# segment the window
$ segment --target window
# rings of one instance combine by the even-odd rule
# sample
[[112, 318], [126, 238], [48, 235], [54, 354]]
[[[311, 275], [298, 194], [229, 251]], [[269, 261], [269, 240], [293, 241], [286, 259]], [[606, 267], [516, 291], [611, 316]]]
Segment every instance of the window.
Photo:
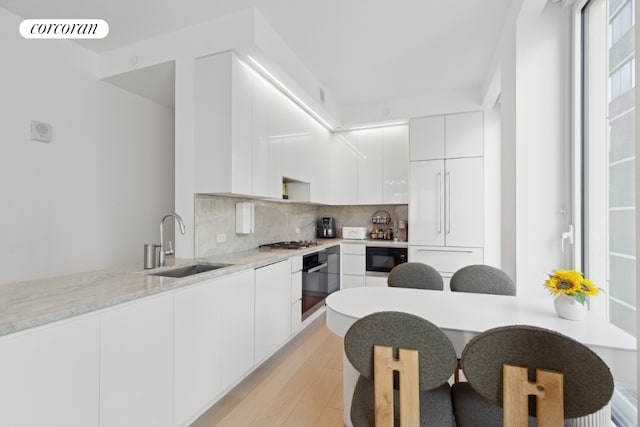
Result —
[[[603, 296], [591, 300], [591, 308], [605, 315], [613, 323], [636, 337], [636, 226], [635, 175], [636, 162], [635, 143], [635, 56], [634, 43], [635, 9], [634, 0], [591, 0], [583, 2], [580, 12], [580, 119], [580, 169], [581, 252], [582, 269], [590, 279], [605, 291]], [[635, 386], [617, 383], [612, 406], [613, 419], [618, 426], [635, 425], [637, 406], [637, 395]]]

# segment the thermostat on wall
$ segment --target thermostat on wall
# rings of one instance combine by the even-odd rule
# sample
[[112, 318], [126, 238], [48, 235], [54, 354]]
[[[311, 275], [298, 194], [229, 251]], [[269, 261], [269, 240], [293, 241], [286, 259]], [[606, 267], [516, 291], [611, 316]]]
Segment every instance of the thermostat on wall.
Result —
[[52, 125], [45, 123], [37, 121], [31, 120], [31, 140], [45, 142], [49, 143], [51, 139], [52, 131]]

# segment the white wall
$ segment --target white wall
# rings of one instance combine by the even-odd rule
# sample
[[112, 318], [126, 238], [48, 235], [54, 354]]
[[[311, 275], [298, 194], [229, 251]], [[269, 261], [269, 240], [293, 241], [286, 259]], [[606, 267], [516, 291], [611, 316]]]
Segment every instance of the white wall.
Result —
[[537, 17], [528, 17], [518, 22], [516, 41], [516, 216], [517, 271], [519, 294], [547, 295], [542, 284], [551, 270], [570, 267], [569, 247], [562, 255], [560, 236], [568, 227], [571, 207], [570, 140], [571, 119], [570, 96], [571, 20], [570, 9], [557, 4], [548, 4]]
[[[570, 9], [558, 4], [546, 4], [537, 0], [525, 0], [519, 9], [512, 12], [502, 34], [500, 67], [502, 112], [501, 137], [501, 250], [502, 268], [516, 280], [519, 294], [545, 296], [546, 292], [542, 285], [548, 273], [555, 269], [570, 267], [570, 249], [563, 255], [560, 250], [560, 236], [569, 224], [571, 203], [570, 142], [571, 121], [570, 94], [571, 22]], [[561, 214], [564, 208], [568, 214]]]
[[[143, 243], [159, 240], [159, 221], [163, 212], [173, 210], [173, 139], [173, 111], [97, 80], [97, 56], [69, 41], [25, 40], [18, 33], [20, 18], [0, 8], [0, 38], [2, 45], [0, 116], [0, 197], [2, 201], [0, 212], [0, 284], [126, 264], [141, 263]], [[48, 144], [29, 140], [29, 127], [31, 118], [53, 124], [53, 140]]]
[[485, 223], [484, 234], [484, 263], [499, 268], [501, 267], [501, 196], [500, 192], [501, 170], [500, 152], [501, 148], [501, 106], [497, 103], [493, 108], [485, 110], [484, 115], [484, 197], [485, 201], [484, 212]]

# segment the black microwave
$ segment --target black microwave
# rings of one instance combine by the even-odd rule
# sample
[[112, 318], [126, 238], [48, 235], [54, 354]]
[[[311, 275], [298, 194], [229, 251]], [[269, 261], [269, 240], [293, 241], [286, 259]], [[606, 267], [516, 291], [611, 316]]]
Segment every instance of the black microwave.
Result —
[[395, 266], [408, 261], [407, 248], [401, 247], [371, 246], [366, 246], [366, 272], [378, 272], [387, 273], [391, 271]]

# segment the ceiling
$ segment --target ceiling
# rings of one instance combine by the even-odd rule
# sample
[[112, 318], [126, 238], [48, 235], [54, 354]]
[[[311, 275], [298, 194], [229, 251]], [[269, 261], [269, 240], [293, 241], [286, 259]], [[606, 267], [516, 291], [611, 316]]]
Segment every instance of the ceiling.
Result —
[[0, 6], [24, 18], [100, 18], [109, 22], [110, 32], [106, 39], [79, 41], [83, 46], [98, 53], [118, 48], [134, 42], [203, 22], [247, 8], [256, 8], [338, 103], [343, 106], [364, 104], [409, 97], [427, 96], [431, 93], [477, 89], [483, 85], [511, 0], [278, 0], [0, 0]]

